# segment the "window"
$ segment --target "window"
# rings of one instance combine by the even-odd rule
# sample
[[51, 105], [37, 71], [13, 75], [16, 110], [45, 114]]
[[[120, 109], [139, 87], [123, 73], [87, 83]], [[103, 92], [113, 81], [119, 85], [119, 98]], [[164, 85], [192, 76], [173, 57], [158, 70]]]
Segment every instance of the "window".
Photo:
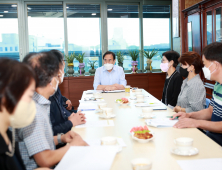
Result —
[[[0, 57], [9, 57], [13, 59], [19, 60], [19, 52], [12, 52], [11, 47], [9, 52], [8, 47], [5, 47], [6, 46], [19, 46], [18, 31], [18, 26], [17, 9], [17, 5], [15, 4], [0, 4], [0, 46], [1, 48], [0, 53]], [[4, 46], [4, 51], [3, 52], [3, 48]]]
[[18, 47], [16, 45], [15, 50], [16, 51], [18, 51]]
[[31, 52], [48, 51], [52, 49], [56, 49], [61, 51], [64, 52], [64, 28], [63, 9], [63, 5], [27, 5], [28, 15], [28, 21], [29, 43], [29, 51]]
[[13, 47], [10, 47], [10, 51], [13, 51]]
[[[120, 50], [124, 55], [124, 60], [123, 64], [124, 70], [131, 70], [132, 67], [131, 64], [132, 59], [129, 55], [129, 51], [132, 50], [139, 50], [139, 20], [138, 9], [138, 5], [108, 5], [107, 8], [107, 20], [108, 26], [107, 24], [108, 32], [108, 50], [112, 51], [112, 52], [116, 53]], [[118, 64], [118, 60], [116, 60], [117, 65]], [[139, 57], [137, 60], [139, 61]], [[139, 64], [138, 67], [139, 69]]]
[[[159, 52], [152, 58], [152, 69], [160, 69], [160, 65], [161, 61], [162, 53], [166, 51], [171, 50], [170, 37], [170, 6], [168, 5], [162, 6], [148, 5], [144, 5], [143, 8], [143, 34], [144, 50], [147, 51], [147, 50], [151, 51], [154, 49]], [[147, 65], [146, 60], [147, 60], [144, 56], [144, 67], [148, 66]]]
[[212, 11], [208, 11], [207, 14], [207, 45], [212, 43]]
[[0, 46], [0, 52], [4, 51], [3, 50], [2, 46], [1, 48]]
[[[85, 5], [81, 5], [67, 4], [67, 18], [68, 40], [68, 52], [69, 54], [74, 53], [77, 55], [85, 53], [84, 54], [85, 71], [88, 72], [90, 68], [90, 65], [88, 64], [89, 60], [92, 61], [96, 61], [95, 65], [96, 65], [95, 69], [102, 65], [102, 61], [101, 40], [100, 32], [101, 28], [100, 5], [99, 4]], [[79, 69], [78, 67], [79, 63], [78, 61], [74, 60], [74, 69], [76, 73]]]
[[218, 42], [222, 42], [222, 26], [221, 11], [221, 7], [217, 9], [216, 10], [216, 41]]

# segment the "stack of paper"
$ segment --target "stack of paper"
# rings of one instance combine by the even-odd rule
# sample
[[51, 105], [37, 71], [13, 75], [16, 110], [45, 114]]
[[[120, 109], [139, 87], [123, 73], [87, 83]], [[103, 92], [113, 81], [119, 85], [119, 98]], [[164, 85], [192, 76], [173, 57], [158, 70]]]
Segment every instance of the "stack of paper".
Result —
[[92, 94], [96, 92], [100, 92], [101, 94], [102, 90], [88, 90], [84, 92], [87, 94]]
[[59, 163], [54, 170], [110, 170], [112, 164], [116, 154], [117, 146], [109, 146], [107, 147], [103, 146], [80, 146], [76, 147], [70, 147], [70, 148]]
[[182, 170], [212, 170], [210, 169], [215, 170], [221, 170], [222, 168], [222, 158], [213, 158], [209, 159], [205, 159], [189, 160], [181, 160], [176, 162], [180, 165], [180, 166]]
[[164, 118], [162, 119], [148, 119], [144, 122], [146, 122], [148, 126], [159, 127], [172, 127], [179, 121], [177, 120], [171, 120], [168, 118]]
[[114, 126], [114, 124], [113, 120], [100, 120], [98, 121], [88, 121], [84, 124], [78, 125], [74, 127], [76, 128], [80, 128], [95, 127], [103, 127], [110, 126]]
[[145, 103], [136, 103], [135, 106], [138, 107], [150, 107], [154, 110], [167, 110], [167, 108], [164, 104], [160, 103], [153, 103], [147, 102]]
[[94, 110], [98, 109], [98, 105], [95, 103], [91, 103], [81, 102], [78, 108], [78, 110], [86, 111], [90, 110], [88, 111], [93, 110]]

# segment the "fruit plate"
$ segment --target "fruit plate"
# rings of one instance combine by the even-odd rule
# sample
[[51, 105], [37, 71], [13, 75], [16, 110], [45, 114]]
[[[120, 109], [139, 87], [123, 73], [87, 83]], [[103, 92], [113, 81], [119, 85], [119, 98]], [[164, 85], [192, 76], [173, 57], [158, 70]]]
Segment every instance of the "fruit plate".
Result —
[[154, 139], [154, 133], [153, 131], [148, 132], [153, 135], [153, 137], [152, 137], [148, 139], [140, 139], [134, 136], [134, 132], [131, 133], [133, 139], [139, 142], [140, 143], [147, 143], [152, 140]]

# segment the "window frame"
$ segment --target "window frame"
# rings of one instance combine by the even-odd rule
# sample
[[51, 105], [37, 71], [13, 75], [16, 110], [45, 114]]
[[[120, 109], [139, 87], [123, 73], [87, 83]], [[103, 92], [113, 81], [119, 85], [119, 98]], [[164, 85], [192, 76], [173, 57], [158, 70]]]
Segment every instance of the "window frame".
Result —
[[[154, 1], [156, 0], [150, 1], [136, 0], [132, 1], [124, 0], [116, 1], [118, 0], [97, 0], [93, 2], [89, 0], [83, 0], [75, 2], [72, 0], [47, 0], [47, 2], [43, 2], [39, 0], [14, 0], [12, 1], [0, 0], [0, 4], [5, 4], [3, 3], [10, 4], [17, 4], [18, 16], [18, 26], [19, 26], [18, 30], [19, 36], [18, 34], [19, 40], [19, 47], [18, 49], [21, 62], [24, 57], [29, 51], [29, 37], [28, 28], [27, 5], [41, 5], [54, 5], [58, 4], [63, 5], [64, 27], [64, 40], [65, 46], [64, 50], [66, 55], [68, 54], [68, 39], [67, 24], [67, 20], [66, 5], [69, 4], [100, 4], [101, 26], [101, 42], [102, 54], [104, 54], [108, 49], [108, 39], [107, 16], [107, 5], [138, 5], [139, 15], [139, 49], [142, 50], [144, 49], [143, 36], [143, 5], [170, 5], [170, 29], [169, 27], [170, 33], [170, 38], [171, 50], [172, 48], [172, 38], [173, 40], [172, 33], [172, 1]], [[139, 57], [140, 66], [139, 70], [141, 70], [141, 72], [145, 72], [144, 65], [144, 58], [140, 52], [140, 59]], [[100, 65], [103, 65], [103, 61], [101, 58]], [[124, 72], [130, 72], [130, 70], [126, 71]]]

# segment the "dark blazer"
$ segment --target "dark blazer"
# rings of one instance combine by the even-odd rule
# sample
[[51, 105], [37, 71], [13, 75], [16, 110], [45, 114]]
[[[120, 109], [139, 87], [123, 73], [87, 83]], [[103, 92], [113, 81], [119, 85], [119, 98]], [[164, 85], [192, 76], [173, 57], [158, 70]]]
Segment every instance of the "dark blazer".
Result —
[[72, 122], [68, 120], [68, 118], [71, 114], [72, 113], [65, 108], [67, 99], [63, 96], [62, 95], [60, 90], [58, 87], [58, 89], [54, 95], [49, 98], [50, 102], [51, 100], [50, 111], [50, 117], [53, 131], [54, 135], [57, 135], [59, 133], [64, 133], [64, 134], [71, 130], [71, 129], [73, 126]]
[[[169, 76], [169, 81], [167, 85], [166, 83], [166, 87], [165, 86], [164, 84], [164, 89], [165, 87], [166, 89], [167, 87], [166, 92], [166, 96], [163, 95], [165, 94], [162, 94], [162, 102], [167, 105], [169, 104], [170, 105], [175, 107], [177, 103], [178, 96], [181, 90], [181, 86], [183, 82], [183, 79], [181, 75], [176, 70], [171, 76], [170, 78]], [[167, 98], [167, 102], [165, 102], [165, 97], [166, 97]]]
[[[16, 141], [15, 146], [15, 151], [13, 156], [11, 157], [5, 154], [5, 152], [9, 152], [8, 147], [8, 146], [5, 142], [3, 138], [0, 133], [0, 170], [26, 170], [25, 166], [24, 165], [21, 157], [19, 151], [18, 143]], [[12, 144], [12, 135], [10, 130], [7, 130], [7, 134]]]

